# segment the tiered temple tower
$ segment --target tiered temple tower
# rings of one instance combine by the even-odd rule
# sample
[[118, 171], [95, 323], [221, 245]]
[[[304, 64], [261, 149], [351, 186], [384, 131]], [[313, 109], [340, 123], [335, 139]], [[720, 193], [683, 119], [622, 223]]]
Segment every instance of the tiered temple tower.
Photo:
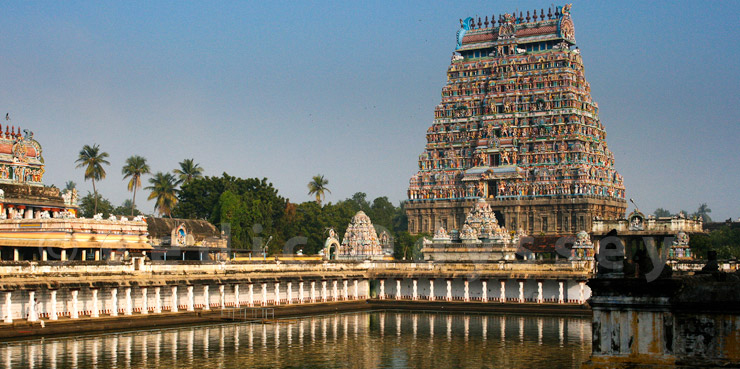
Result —
[[427, 145], [419, 160], [419, 171], [410, 180], [407, 208], [410, 232], [432, 234], [440, 226], [448, 229], [459, 228], [478, 198], [484, 198], [492, 207], [501, 225], [513, 231], [521, 230], [530, 235], [573, 234], [581, 230], [590, 231], [593, 218], [623, 218], [626, 208], [622, 178], [614, 168], [614, 158], [606, 143], [606, 132], [598, 117], [598, 105], [592, 100], [579, 49], [575, 45], [574, 27], [570, 13], [570, 4], [553, 10], [515, 15], [506, 14], [484, 20], [469, 18], [462, 20], [457, 36], [457, 45], [447, 72], [448, 80], [442, 91], [442, 102], [436, 107], [434, 123], [427, 131]]

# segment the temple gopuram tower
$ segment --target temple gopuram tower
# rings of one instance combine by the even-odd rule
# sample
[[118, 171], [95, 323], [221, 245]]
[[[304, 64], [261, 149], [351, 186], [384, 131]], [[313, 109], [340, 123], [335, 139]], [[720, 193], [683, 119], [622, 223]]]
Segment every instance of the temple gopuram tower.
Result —
[[426, 132], [427, 144], [419, 159], [419, 170], [410, 180], [406, 209], [411, 233], [433, 233], [439, 227], [450, 229], [461, 227], [467, 214], [480, 197], [489, 203], [501, 225], [512, 231], [520, 230], [530, 235], [574, 234], [580, 230], [590, 231], [593, 218], [623, 218], [626, 210], [625, 191], [622, 178], [614, 168], [614, 158], [606, 143], [606, 132], [598, 117], [598, 104], [592, 100], [579, 49], [575, 45], [575, 34], [569, 5], [553, 9], [515, 14], [504, 14], [497, 17], [461, 20], [461, 27], [457, 33], [457, 45], [447, 72], [448, 81], [442, 90], [442, 101], [435, 109], [435, 120]]

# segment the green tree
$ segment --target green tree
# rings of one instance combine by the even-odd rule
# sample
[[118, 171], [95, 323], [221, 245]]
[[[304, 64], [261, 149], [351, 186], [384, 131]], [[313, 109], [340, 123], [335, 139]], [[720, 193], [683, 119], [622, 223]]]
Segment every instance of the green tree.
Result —
[[106, 152], [101, 152], [98, 145], [94, 144], [94, 146], [84, 145], [78, 156], [76, 168], [84, 167], [85, 169], [84, 179], [86, 180], [91, 179], [95, 196], [94, 197], [95, 204], [93, 213], [97, 213], [97, 205], [98, 195], [95, 184], [95, 181], [100, 181], [106, 177], [106, 172], [102, 165], [111, 165], [106, 159], [110, 155]]
[[178, 185], [183, 184], [189, 183], [194, 179], [203, 178], [203, 168], [199, 166], [199, 164], [194, 162], [194, 159], [185, 159], [179, 163], [180, 168], [173, 170], [174, 174], [178, 176]]
[[319, 174], [311, 178], [313, 179], [308, 183], [309, 195], [315, 195], [317, 204], [321, 205], [322, 198], [324, 197], [326, 192], [331, 193], [331, 191], [326, 187], [330, 181], [326, 180], [323, 175]]
[[707, 214], [711, 213], [711, 210], [706, 203], [702, 203], [697, 210], [693, 215], [697, 217], [698, 218], [702, 218], [703, 222], [707, 223], [712, 221], [711, 217]]
[[150, 168], [146, 161], [146, 158], [136, 155], [126, 158], [126, 162], [122, 169], [123, 179], [130, 178], [127, 189], [133, 193], [133, 197], [131, 203], [131, 216], [134, 216], [136, 190], [141, 187], [141, 177], [145, 174], [150, 174]]
[[99, 194], [93, 194], [88, 191], [87, 195], [81, 198], [79, 202], [79, 211], [81, 216], [87, 218], [91, 218], [100, 211], [103, 217], [107, 218], [113, 212], [114, 208], [110, 201]]
[[654, 212], [655, 217], [670, 217], [671, 215], [670, 211], [663, 208], [657, 208]]
[[423, 238], [429, 236], [426, 234], [411, 235], [408, 231], [398, 232], [394, 246], [394, 256], [396, 259], [409, 260], [417, 260], [421, 259], [421, 250]]
[[133, 204], [132, 200], [126, 199], [121, 205], [115, 208], [111, 213], [115, 215], [125, 216], [129, 214], [132, 216], [137, 216], [142, 214]]
[[228, 223], [231, 228], [232, 247], [239, 248], [261, 247], [271, 236], [270, 253], [281, 252], [285, 239], [296, 235], [289, 233], [296, 230], [287, 223], [286, 209], [290, 208], [292, 213], [296, 212], [266, 178], [261, 179], [255, 178], [244, 179], [233, 177], [223, 172], [222, 177], [207, 177], [195, 179], [181, 187], [178, 197], [179, 201], [174, 213], [179, 217], [206, 219], [212, 223], [222, 227]]
[[70, 180], [65, 183], [65, 190], [70, 191], [76, 188], [76, 184], [75, 182]]
[[157, 172], [148, 182], [152, 185], [144, 188], [151, 191], [148, 200], [155, 199], [155, 204], [154, 209], [162, 215], [169, 216], [171, 219], [171, 214], [178, 201], [177, 194], [177, 182], [175, 178], [172, 174], [168, 173]]

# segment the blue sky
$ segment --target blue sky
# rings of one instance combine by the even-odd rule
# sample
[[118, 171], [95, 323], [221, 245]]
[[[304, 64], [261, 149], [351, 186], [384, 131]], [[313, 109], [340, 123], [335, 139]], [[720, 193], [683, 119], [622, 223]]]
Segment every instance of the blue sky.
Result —
[[[209, 175], [228, 174], [243, 177], [267, 177], [291, 202], [309, 201], [306, 185], [312, 175], [323, 173], [329, 180], [329, 201], [341, 200], [360, 190], [372, 197], [387, 196], [394, 202], [404, 199], [409, 177], [417, 170], [417, 159], [425, 144], [424, 134], [434, 117], [460, 18], [547, 7], [552, 3], [531, 1], [515, 2], [295, 2], [19, 2], [2, 2], [3, 21], [0, 25], [0, 109], [10, 113], [13, 125], [31, 129], [43, 146], [46, 165], [45, 183], [60, 186], [73, 179], [84, 193], [93, 189], [73, 163], [82, 145], [96, 143], [111, 154], [107, 177], [97, 189], [117, 205], [130, 196], [119, 171], [126, 158], [135, 154], [147, 157], [154, 172], [173, 170], [183, 158], [195, 158]], [[651, 212], [657, 207], [694, 211], [702, 201], [708, 203], [715, 219], [740, 218], [739, 173], [740, 103], [739, 2], [575, 2], [572, 11], [578, 43], [609, 144], [630, 197], [644, 210]], [[153, 204], [136, 197], [142, 209], [150, 212]]]

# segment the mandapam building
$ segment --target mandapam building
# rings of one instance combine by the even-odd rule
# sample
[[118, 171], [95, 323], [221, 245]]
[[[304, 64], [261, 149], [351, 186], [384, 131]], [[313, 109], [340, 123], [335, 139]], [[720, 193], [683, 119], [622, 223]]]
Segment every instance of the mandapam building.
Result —
[[594, 218], [624, 218], [626, 208], [624, 183], [614, 166], [614, 157], [607, 145], [605, 128], [599, 118], [598, 104], [592, 100], [580, 51], [576, 46], [574, 28], [569, 4], [554, 10], [513, 14], [462, 20], [440, 104], [435, 108], [433, 123], [426, 132], [427, 145], [419, 158], [419, 171], [411, 177], [406, 208], [410, 233], [434, 233], [437, 228], [461, 229], [466, 216], [481, 197], [490, 205], [501, 226], [531, 235], [574, 234], [581, 230], [590, 230]]

